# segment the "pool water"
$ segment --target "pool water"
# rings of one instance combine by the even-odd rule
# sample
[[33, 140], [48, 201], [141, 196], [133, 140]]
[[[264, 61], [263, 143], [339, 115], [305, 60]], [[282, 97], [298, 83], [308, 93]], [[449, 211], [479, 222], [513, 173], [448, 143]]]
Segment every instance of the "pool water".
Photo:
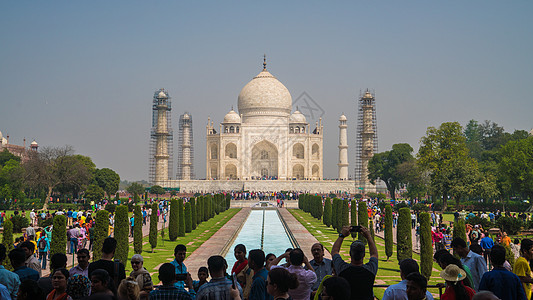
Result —
[[[225, 258], [228, 264], [228, 273], [230, 272], [236, 260], [234, 256], [234, 247], [239, 244], [243, 244], [246, 246], [247, 252], [254, 249], [261, 249], [261, 239], [263, 234], [263, 242], [262, 249], [266, 254], [273, 253], [278, 256], [284, 253], [286, 249], [293, 247], [283, 226], [276, 210], [252, 210], [249, 215], [232, 245], [225, 256]], [[262, 229], [264, 219], [264, 232]]]

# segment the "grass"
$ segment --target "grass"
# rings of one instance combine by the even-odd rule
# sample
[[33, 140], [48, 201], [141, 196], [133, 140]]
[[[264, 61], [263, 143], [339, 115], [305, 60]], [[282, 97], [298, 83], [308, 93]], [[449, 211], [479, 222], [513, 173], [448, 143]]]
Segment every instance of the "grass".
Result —
[[[289, 211], [318, 241], [322, 243], [327, 250], [331, 252], [331, 248], [338, 235], [337, 231], [330, 227], [326, 227], [322, 222], [314, 218], [309, 214], [297, 209], [289, 209]], [[394, 247], [393, 254], [387, 262], [385, 251], [384, 240], [376, 236], [376, 244], [379, 256], [378, 271], [376, 277], [375, 284], [383, 284], [390, 285], [398, 283], [401, 280], [398, 262], [396, 258], [396, 247]], [[440, 267], [435, 263], [433, 263], [433, 271], [428, 285], [433, 285], [443, 281], [440, 277]], [[349, 252], [349, 247], [351, 243], [350, 237], [347, 237], [342, 245], [340, 252], [341, 257], [346, 261], [350, 261]], [[374, 288], [374, 292], [375, 296], [381, 299], [386, 288]], [[434, 288], [428, 290], [438, 297], [438, 289]], [[413, 259], [420, 261], [420, 256], [413, 252]], [[367, 253], [366, 258], [370, 255]]]

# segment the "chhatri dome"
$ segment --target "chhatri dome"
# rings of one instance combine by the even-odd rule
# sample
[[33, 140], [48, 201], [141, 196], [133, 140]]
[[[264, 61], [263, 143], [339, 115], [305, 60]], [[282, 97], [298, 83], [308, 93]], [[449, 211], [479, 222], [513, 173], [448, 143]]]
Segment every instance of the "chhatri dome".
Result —
[[158, 95], [158, 98], [165, 99], [163, 98], [168, 98], [166, 94], [165, 94], [163, 90], [161, 90]]
[[224, 118], [223, 123], [241, 123], [241, 119], [239, 115], [233, 110], [233, 107], [230, 112], [228, 112]]
[[291, 114], [289, 121], [291, 123], [306, 123], [306, 119], [304, 115], [297, 109], [293, 114]]

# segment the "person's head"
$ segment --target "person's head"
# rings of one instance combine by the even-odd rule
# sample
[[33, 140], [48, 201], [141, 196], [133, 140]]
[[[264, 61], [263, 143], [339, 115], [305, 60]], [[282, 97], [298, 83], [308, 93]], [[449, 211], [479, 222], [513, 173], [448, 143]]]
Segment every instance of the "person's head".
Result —
[[198, 271], [198, 277], [200, 282], [205, 282], [209, 276], [209, 272], [207, 267], [200, 267]]
[[520, 252], [521, 256], [528, 260], [529, 260], [533, 259], [533, 241], [530, 239], [523, 239], [521, 242]]
[[24, 249], [16, 248], [12, 250], [11, 250], [8, 255], [11, 262], [11, 264], [15, 269], [24, 265], [26, 258]]
[[449, 265], [456, 265], [460, 267], [462, 267], [462, 265], [461, 261], [451, 254], [449, 253], [445, 253], [439, 257], [439, 261], [437, 262], [442, 269], [444, 269]]
[[225, 260], [222, 256], [218, 255], [214, 255], [209, 258], [207, 262], [209, 271], [211, 274], [212, 278], [218, 277], [222, 277], [225, 273], [227, 266], [227, 264]]
[[105, 254], [110, 255], [114, 255], [116, 249], [117, 243], [116, 239], [111, 237], [105, 238], [102, 246], [102, 253]]
[[42, 290], [38, 285], [36, 281], [27, 279], [28, 280], [25, 280], [20, 283], [18, 292], [17, 296], [17, 300], [44, 300], [46, 296], [44, 294]]
[[490, 253], [490, 259], [491, 261], [494, 266], [501, 266], [505, 263], [506, 257], [506, 250], [503, 246], [499, 245], [494, 245]]
[[186, 257], [186, 250], [187, 252], [186, 246], [182, 244], [179, 244], [175, 247], [174, 252], [174, 256], [177, 262], [181, 264], [185, 259]]
[[73, 300], [82, 299], [88, 296], [90, 292], [91, 288], [91, 284], [90, 279], [85, 276], [80, 274], [76, 274], [69, 277], [67, 281], [67, 294], [72, 297]]
[[19, 248], [23, 250], [24, 250], [26, 257], [27, 258], [34, 254], [35, 246], [32, 242], [28, 241], [24, 241], [26, 242], [22, 242], [18, 247]]
[[266, 255], [265, 260], [265, 265], [267, 265], [273, 261], [275, 258], [276, 260], [276, 255], [272, 253], [270, 253]]
[[413, 259], [404, 259], [399, 263], [400, 271], [401, 278], [405, 280], [406, 276], [414, 272], [419, 272], [419, 266], [417, 262]]
[[250, 268], [254, 270], [258, 270], [262, 268], [264, 266], [265, 262], [265, 256], [264, 252], [260, 249], [256, 249], [249, 251], [248, 263]]
[[293, 289], [297, 288], [299, 284], [297, 275], [288, 271], [284, 268], [274, 268], [268, 273], [267, 282], [267, 292], [271, 295], [275, 296], [287, 293], [289, 289]]
[[237, 261], [244, 261], [246, 258], [246, 249], [245, 245], [241, 244], [239, 244], [235, 246], [234, 251], [234, 255]]
[[90, 255], [88, 250], [84, 248], [77, 250], [77, 258], [78, 264], [84, 268], [89, 264]]
[[454, 254], [455, 254], [461, 257], [466, 257], [469, 251], [465, 241], [461, 238], [454, 238], [452, 241], [451, 246], [453, 249]]
[[296, 266], [301, 266], [304, 260], [304, 255], [303, 251], [299, 248], [295, 248], [289, 253], [290, 264]]
[[406, 292], [407, 294], [408, 300], [418, 300], [425, 299], [427, 288], [427, 280], [424, 276], [417, 272], [409, 273], [406, 278], [407, 280]]
[[350, 245], [350, 255], [352, 262], [362, 261], [365, 255], [365, 245], [362, 241], [356, 240]]
[[469, 248], [469, 250], [477, 254], [482, 255], [483, 255], [483, 251], [482, 247], [478, 244], [471, 244]]
[[128, 277], [128, 278], [122, 280], [117, 290], [117, 295], [119, 300], [135, 300], [139, 299], [140, 292], [140, 288], [136, 280], [132, 277]]
[[132, 270], [137, 271], [143, 268], [143, 259], [142, 255], [138, 254], [134, 254], [131, 259]]
[[472, 300], [500, 300], [493, 292], [489, 291], [478, 291], [472, 298]]
[[102, 269], [97, 269], [97, 270], [92, 271], [90, 281], [91, 279], [91, 292], [92, 294], [99, 293], [103, 293], [111, 289], [109, 288], [111, 279], [108, 272], [106, 270]]
[[351, 288], [347, 280], [341, 277], [333, 276], [335, 277], [330, 277], [324, 280], [323, 285], [323, 290], [321, 296], [323, 300], [347, 300], [351, 299]]
[[69, 277], [69, 272], [65, 268], [61, 268], [53, 271], [52, 278], [52, 285], [54, 289], [62, 291], [65, 291], [67, 287], [67, 281]]
[[521, 239], [515, 238], [513, 242], [515, 245], [516, 245], [520, 244], [520, 240]]
[[314, 259], [319, 262], [322, 261], [322, 260], [324, 256], [324, 248], [322, 244], [320, 243], [316, 243], [312, 245], [311, 250]]
[[438, 263], [439, 261], [440, 256], [441, 256], [448, 253], [449, 254], [448, 250], [444, 249], [440, 249], [436, 251], [433, 256], [434, 261]]
[[53, 270], [62, 268], [66, 268], [67, 260], [67, 258], [65, 254], [61, 253], [55, 253], [57, 254], [53, 254], [50, 259], [50, 269]]
[[167, 286], [172, 284], [175, 280], [175, 266], [170, 263], [165, 263], [161, 265], [159, 269], [159, 273], [158, 277], [162, 284]]

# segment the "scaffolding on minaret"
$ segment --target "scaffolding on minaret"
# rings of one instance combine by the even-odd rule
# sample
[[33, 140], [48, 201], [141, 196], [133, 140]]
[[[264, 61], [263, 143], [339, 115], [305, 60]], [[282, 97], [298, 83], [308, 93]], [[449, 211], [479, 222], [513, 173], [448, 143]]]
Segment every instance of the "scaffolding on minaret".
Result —
[[162, 88], [155, 91], [153, 98], [152, 113], [152, 127], [150, 133], [149, 166], [149, 180], [151, 184], [155, 184], [163, 186], [173, 177], [173, 135], [171, 115], [171, 100], [167, 91]]
[[368, 178], [368, 162], [378, 150], [377, 121], [376, 116], [375, 93], [371, 92], [367, 89], [364, 94], [360, 93], [358, 104], [358, 119], [356, 135], [356, 162], [355, 177], [356, 187], [364, 192], [375, 191], [375, 186], [371, 184]]
[[180, 116], [179, 121], [178, 154], [178, 161], [176, 178], [179, 180], [189, 180], [194, 179], [194, 168], [193, 164], [194, 160], [193, 133], [193, 127], [192, 114], [186, 112]]

